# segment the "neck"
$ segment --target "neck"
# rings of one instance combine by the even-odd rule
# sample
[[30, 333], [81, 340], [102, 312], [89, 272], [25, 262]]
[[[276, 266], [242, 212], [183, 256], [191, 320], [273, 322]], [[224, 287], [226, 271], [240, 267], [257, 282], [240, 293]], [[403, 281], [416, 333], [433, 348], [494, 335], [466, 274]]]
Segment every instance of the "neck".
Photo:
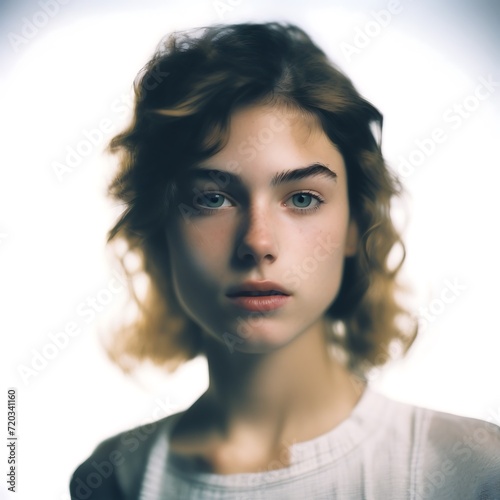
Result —
[[347, 417], [359, 399], [364, 388], [344, 366], [330, 355], [327, 340], [327, 325], [322, 320], [287, 345], [271, 352], [260, 354], [231, 351], [223, 344], [207, 336], [205, 350], [209, 367], [210, 385], [204, 396], [224, 438], [230, 441], [241, 430], [261, 436], [266, 434], [271, 442], [308, 440], [327, 432]]

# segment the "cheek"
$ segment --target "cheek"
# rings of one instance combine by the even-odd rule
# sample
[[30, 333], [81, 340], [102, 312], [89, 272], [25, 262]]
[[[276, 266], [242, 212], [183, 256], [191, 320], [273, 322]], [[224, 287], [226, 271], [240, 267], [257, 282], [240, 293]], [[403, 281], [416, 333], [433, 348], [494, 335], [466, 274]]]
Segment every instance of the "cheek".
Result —
[[343, 270], [346, 233], [346, 224], [340, 221], [333, 231], [325, 231], [321, 229], [310, 231], [301, 235], [301, 240], [297, 241], [296, 251], [293, 257], [294, 267], [291, 266], [294, 283], [297, 289], [301, 288], [316, 299], [321, 296], [325, 297], [336, 293], [340, 285]]
[[226, 255], [229, 250], [230, 240], [228, 231], [215, 224], [196, 224], [194, 222], [183, 227], [179, 227], [172, 236], [172, 242], [171, 249], [173, 271], [177, 268], [181, 274], [188, 273], [192, 274], [194, 273], [203, 275], [210, 272], [217, 272]]
[[332, 267], [338, 266], [338, 263], [343, 261], [344, 251], [347, 237], [348, 219], [347, 213], [343, 210], [330, 210], [312, 224], [304, 224], [294, 236], [296, 248], [296, 252], [301, 254], [301, 259], [305, 262], [315, 262], [318, 268], [328, 269]]
[[207, 263], [214, 266], [217, 261], [221, 261], [223, 257], [229, 253], [231, 243], [230, 232], [219, 224], [206, 224], [203, 226], [200, 225], [189, 228], [185, 234], [186, 249], [200, 264]]
[[318, 263], [318, 272], [328, 273], [330, 275], [342, 270], [344, 258], [345, 237], [343, 233], [335, 232], [324, 232], [316, 238], [314, 247], [311, 251], [312, 259]]

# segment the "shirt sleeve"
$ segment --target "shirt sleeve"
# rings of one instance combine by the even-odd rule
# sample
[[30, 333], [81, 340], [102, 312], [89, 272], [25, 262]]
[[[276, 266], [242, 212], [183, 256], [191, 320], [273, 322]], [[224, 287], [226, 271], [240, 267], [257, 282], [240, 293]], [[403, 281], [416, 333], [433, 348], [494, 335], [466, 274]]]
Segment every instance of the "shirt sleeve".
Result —
[[422, 466], [417, 499], [424, 498], [434, 498], [445, 499], [466, 498], [472, 500], [500, 500], [500, 426], [481, 420], [453, 415], [441, 412], [429, 412], [427, 430], [421, 441], [421, 455]]
[[74, 472], [70, 481], [70, 490], [71, 500], [137, 500], [143, 480], [145, 464], [151, 448], [163, 428], [167, 418], [140, 426], [118, 434], [100, 443], [89, 457]]
[[118, 438], [111, 438], [98, 445], [90, 457], [86, 460], [76, 469], [71, 478], [70, 483], [70, 494], [71, 500], [123, 500], [126, 498], [121, 488], [117, 479], [116, 466], [110, 459], [117, 460], [119, 457], [116, 452], [118, 451]]

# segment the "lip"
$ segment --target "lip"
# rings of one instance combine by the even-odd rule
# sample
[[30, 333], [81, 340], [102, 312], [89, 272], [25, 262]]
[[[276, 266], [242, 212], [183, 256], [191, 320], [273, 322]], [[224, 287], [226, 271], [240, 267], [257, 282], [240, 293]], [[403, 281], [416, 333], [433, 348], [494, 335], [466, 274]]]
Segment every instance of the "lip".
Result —
[[[266, 312], [278, 309], [286, 304], [291, 298], [288, 290], [278, 283], [270, 281], [247, 281], [242, 284], [230, 287], [226, 295], [234, 305], [249, 312]], [[270, 294], [254, 296], [244, 295], [249, 292], [268, 292]]]
[[[226, 295], [231, 298], [240, 297], [246, 292], [266, 292], [275, 293], [275, 295], [271, 295], [271, 297], [289, 296], [291, 295], [289, 291], [281, 285], [275, 282], [269, 281], [247, 281], [242, 284], [230, 287], [227, 292]], [[280, 295], [276, 295], [277, 292]]]
[[228, 298], [236, 306], [249, 312], [266, 312], [278, 309], [286, 304], [291, 298], [289, 295], [277, 295], [255, 296], [248, 296], [236, 295]]

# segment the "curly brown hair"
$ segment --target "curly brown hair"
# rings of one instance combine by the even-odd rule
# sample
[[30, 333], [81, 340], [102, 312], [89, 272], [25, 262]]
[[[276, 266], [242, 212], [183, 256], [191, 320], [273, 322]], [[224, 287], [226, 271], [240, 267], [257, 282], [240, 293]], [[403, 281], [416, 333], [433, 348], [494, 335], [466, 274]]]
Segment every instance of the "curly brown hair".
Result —
[[[108, 241], [125, 240], [128, 251], [138, 254], [148, 280], [144, 296], [139, 296], [131, 284], [132, 297], [138, 308], [133, 321], [120, 326], [108, 348], [109, 355], [128, 372], [138, 360], [148, 359], [173, 371], [182, 363], [203, 353], [202, 331], [181, 309], [170, 283], [165, 229], [176, 207], [179, 180], [189, 168], [220, 151], [227, 140], [229, 119], [236, 109], [258, 103], [274, 103], [317, 118], [325, 133], [341, 152], [346, 166], [350, 212], [357, 224], [360, 236], [360, 251], [345, 260], [341, 287], [326, 316], [332, 320], [332, 339], [348, 353], [351, 368], [373, 367], [387, 362], [390, 342], [399, 341], [406, 351], [415, 338], [418, 328], [414, 320], [407, 329], [400, 320], [412, 316], [395, 298], [400, 287], [396, 279], [405, 258], [404, 244], [390, 216], [391, 200], [402, 193], [402, 186], [386, 164], [381, 151], [381, 137], [383, 118], [380, 112], [357, 92], [352, 83], [313, 42], [305, 32], [294, 25], [276, 23], [246, 24], [218, 25], [170, 35], [161, 42], [152, 58], [141, 71], [134, 82], [135, 104], [133, 120], [127, 128], [110, 141], [109, 151], [120, 154], [119, 171], [109, 187], [110, 195], [124, 204], [125, 210], [109, 233]], [[389, 254], [397, 244], [403, 250], [396, 265], [389, 266]], [[125, 271], [132, 277], [133, 273], [122, 258]]]

